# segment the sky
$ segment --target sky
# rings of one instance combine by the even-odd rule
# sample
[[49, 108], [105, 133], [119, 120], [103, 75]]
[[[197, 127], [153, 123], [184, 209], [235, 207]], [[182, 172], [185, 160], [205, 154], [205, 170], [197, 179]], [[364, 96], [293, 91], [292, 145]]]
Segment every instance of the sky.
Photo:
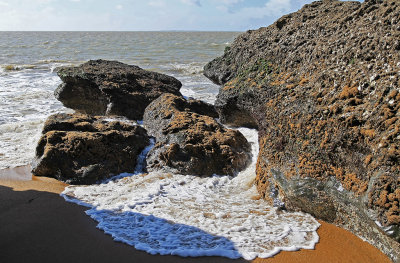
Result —
[[311, 0], [150, 0], [146, 1], [140, 0], [0, 0], [0, 31], [162, 31], [167, 30], [210, 31], [242, 31], [250, 29], [254, 29], [271, 24], [282, 15], [296, 11], [304, 5], [313, 1]]

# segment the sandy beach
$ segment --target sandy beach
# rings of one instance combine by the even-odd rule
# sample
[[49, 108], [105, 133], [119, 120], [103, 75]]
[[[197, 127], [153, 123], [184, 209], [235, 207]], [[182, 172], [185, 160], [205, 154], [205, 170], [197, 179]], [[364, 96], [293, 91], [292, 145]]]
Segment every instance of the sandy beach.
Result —
[[[66, 202], [59, 195], [67, 185], [54, 179], [41, 177], [32, 177], [32, 180], [10, 180], [11, 176], [7, 180], [0, 179], [0, 247], [1, 262], [132, 262], [248, 262], [242, 259], [234, 260], [218, 257], [182, 258], [183, 257], [151, 255], [121, 243], [114, 242], [112, 238], [96, 228], [96, 222], [83, 213], [87, 208]], [[349, 232], [327, 223], [321, 222], [321, 226], [318, 231], [321, 240], [316, 246], [315, 250], [302, 250], [294, 252], [282, 252], [271, 258], [254, 260], [259, 263], [307, 262], [391, 262], [386, 256], [377, 249]]]

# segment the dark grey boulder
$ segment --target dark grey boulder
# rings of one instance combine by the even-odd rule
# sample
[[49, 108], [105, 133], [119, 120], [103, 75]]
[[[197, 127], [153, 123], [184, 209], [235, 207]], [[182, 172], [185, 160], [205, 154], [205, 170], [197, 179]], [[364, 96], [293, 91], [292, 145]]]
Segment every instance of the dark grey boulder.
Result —
[[181, 96], [179, 90], [182, 85], [181, 82], [174, 78], [160, 73], [144, 70], [137, 66], [129, 65], [117, 61], [97, 60], [93, 60], [76, 67], [62, 67], [57, 69], [57, 73], [63, 82], [55, 91], [56, 98], [63, 103], [65, 107], [71, 108], [81, 113], [96, 115], [113, 115], [124, 116], [130, 119], [135, 120], [142, 119], [143, 113], [149, 103], [164, 93], [170, 93]]

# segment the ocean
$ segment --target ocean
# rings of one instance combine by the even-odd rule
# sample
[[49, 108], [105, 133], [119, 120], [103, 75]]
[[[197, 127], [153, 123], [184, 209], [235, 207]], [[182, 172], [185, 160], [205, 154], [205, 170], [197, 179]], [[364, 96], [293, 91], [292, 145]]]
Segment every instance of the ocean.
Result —
[[[252, 164], [235, 177], [218, 175], [208, 178], [201, 178], [191, 175], [153, 173], [144, 175], [140, 168], [96, 185], [86, 186], [69, 186], [62, 194], [65, 199], [88, 207], [87, 214], [99, 223], [98, 227], [118, 241], [123, 242], [153, 254], [168, 254], [184, 256], [203, 256], [210, 255], [249, 259], [272, 256], [282, 250], [312, 249], [318, 240], [317, 230], [319, 223], [309, 215], [302, 213], [289, 213], [270, 206], [264, 201], [259, 199], [254, 184], [258, 145], [257, 130], [239, 128], [252, 145]], [[219, 87], [203, 76], [202, 69], [205, 64], [223, 53], [224, 48], [230, 44], [240, 32], [0, 32], [0, 138], [0, 169], [28, 165], [34, 157], [36, 144], [39, 139], [44, 122], [49, 115], [61, 112], [72, 112], [54, 98], [53, 92], [61, 82], [54, 71], [56, 67], [68, 65], [78, 65], [92, 59], [116, 60], [173, 76], [183, 82], [182, 95], [214, 103]], [[141, 163], [145, 157], [145, 151], [141, 156]]]

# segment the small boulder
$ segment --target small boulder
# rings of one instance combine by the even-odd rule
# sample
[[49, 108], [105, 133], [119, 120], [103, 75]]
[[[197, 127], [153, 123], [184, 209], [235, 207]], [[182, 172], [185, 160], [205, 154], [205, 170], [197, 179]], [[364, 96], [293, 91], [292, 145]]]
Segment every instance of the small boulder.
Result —
[[52, 177], [71, 184], [91, 184], [118, 174], [125, 172], [134, 172], [137, 162], [137, 157], [150, 142], [145, 129], [141, 127], [127, 123], [118, 121], [108, 121], [101, 118], [78, 114], [56, 114], [49, 117], [46, 122], [43, 129], [43, 134], [36, 149], [36, 159], [34, 160], [32, 173], [37, 176], [41, 176]]
[[96, 115], [114, 115], [123, 116], [133, 120], [141, 120], [145, 109], [151, 101], [157, 98], [164, 93], [170, 93], [181, 96], [179, 90], [182, 85], [181, 82], [173, 77], [158, 73], [144, 70], [137, 66], [125, 64], [117, 61], [97, 60], [92, 60], [77, 67], [62, 67], [57, 69], [57, 73], [63, 82], [55, 91], [55, 95], [58, 100], [62, 102], [64, 106], [71, 108], [81, 113]]
[[189, 100], [170, 94], [164, 94], [147, 107], [144, 116], [144, 125], [150, 134], [156, 138], [157, 142], [155, 146], [149, 153], [147, 157], [147, 171], [162, 170], [169, 172], [184, 174], [192, 174], [202, 176], [209, 176], [214, 174], [225, 175], [233, 175], [237, 172], [245, 168], [250, 159], [250, 146], [245, 137], [239, 131], [224, 128], [213, 118], [217, 116], [215, 110], [207, 104], [203, 102], [195, 100]]

